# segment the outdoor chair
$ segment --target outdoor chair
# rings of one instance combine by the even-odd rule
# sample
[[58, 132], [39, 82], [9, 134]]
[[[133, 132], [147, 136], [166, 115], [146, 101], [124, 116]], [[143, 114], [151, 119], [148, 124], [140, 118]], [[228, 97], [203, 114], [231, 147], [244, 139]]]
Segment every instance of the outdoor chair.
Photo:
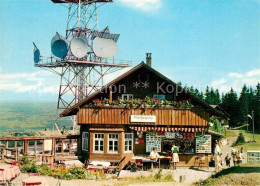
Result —
[[198, 168], [200, 168], [202, 164], [205, 164], [205, 155], [200, 154], [196, 156], [198, 157], [195, 158], [194, 167], [196, 162], [198, 163]]
[[135, 162], [136, 162], [136, 166], [138, 170], [143, 170], [143, 163], [142, 159], [136, 159]]
[[20, 165], [24, 162], [22, 161], [13, 161], [12, 160], [11, 165], [16, 166], [16, 165]]
[[130, 160], [127, 164], [126, 170], [130, 170], [131, 171], [136, 172], [136, 162], [132, 160]]
[[43, 184], [40, 182], [34, 182], [28, 183], [22, 182], [22, 185], [25, 186], [35, 186]]

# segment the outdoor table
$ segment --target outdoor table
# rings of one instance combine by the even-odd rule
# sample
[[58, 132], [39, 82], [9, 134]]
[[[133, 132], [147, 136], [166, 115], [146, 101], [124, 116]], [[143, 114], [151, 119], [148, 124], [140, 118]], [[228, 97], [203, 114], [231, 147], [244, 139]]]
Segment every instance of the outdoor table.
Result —
[[131, 159], [134, 160], [139, 159], [143, 159], [141, 160], [146, 163], [151, 163], [151, 169], [153, 169], [153, 163], [157, 162], [157, 160], [148, 159], [144, 157], [135, 156]]
[[169, 160], [173, 157], [169, 156], [160, 156], [159, 159], [159, 169], [160, 167], [160, 163], [161, 159], [169, 159]]
[[91, 161], [90, 164], [92, 164], [94, 166], [101, 165], [105, 167], [106, 167], [110, 166], [110, 162], [100, 161]]
[[62, 162], [64, 163], [66, 168], [70, 168], [74, 166], [80, 167], [84, 167], [84, 164], [78, 160], [66, 160]]
[[22, 180], [22, 184], [23, 186], [30, 185], [39, 185], [44, 186], [48, 185], [45, 179], [41, 177], [37, 176], [32, 176], [28, 178]]
[[110, 162], [100, 161], [91, 161], [88, 166], [87, 168], [90, 169], [94, 169], [103, 170], [107, 169], [110, 165]]
[[18, 166], [14, 166], [7, 164], [1, 164], [0, 167], [0, 169], [4, 170], [2, 171], [3, 173], [3, 177], [1, 181], [8, 182], [20, 174], [21, 172]]

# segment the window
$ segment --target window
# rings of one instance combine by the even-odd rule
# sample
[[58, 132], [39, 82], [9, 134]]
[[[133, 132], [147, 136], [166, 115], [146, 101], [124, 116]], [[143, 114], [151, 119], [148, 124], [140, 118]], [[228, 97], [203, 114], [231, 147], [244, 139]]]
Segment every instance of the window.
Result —
[[109, 134], [108, 145], [108, 149], [109, 147], [108, 152], [118, 152], [118, 136], [120, 135], [116, 134]]
[[165, 95], [158, 94], [154, 94], [156, 95], [153, 95], [153, 99], [164, 100], [165, 100]]
[[94, 152], [104, 152], [104, 134], [101, 134], [98, 133], [94, 134]]
[[88, 146], [89, 138], [89, 133], [87, 132], [82, 132], [82, 150], [87, 151], [88, 151], [88, 147], [89, 148]]
[[132, 152], [133, 150], [133, 134], [131, 133], [126, 133], [125, 136], [125, 152]]
[[128, 99], [126, 100], [130, 99], [133, 99], [133, 94], [122, 94], [122, 99], [125, 99], [123, 100]]

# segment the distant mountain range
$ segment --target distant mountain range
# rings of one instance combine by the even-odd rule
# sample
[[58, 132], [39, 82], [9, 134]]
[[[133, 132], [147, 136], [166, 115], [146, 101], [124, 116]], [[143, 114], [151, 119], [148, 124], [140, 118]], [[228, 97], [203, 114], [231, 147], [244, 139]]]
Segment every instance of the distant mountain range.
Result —
[[[23, 132], [27, 130], [39, 130], [52, 129], [54, 122], [58, 115], [62, 110], [56, 110], [56, 103], [33, 102], [29, 103], [25, 102], [0, 102], [0, 132]], [[70, 129], [72, 125], [72, 121], [69, 117], [67, 118], [62, 118], [57, 120], [59, 127], [65, 126], [66, 129]]]

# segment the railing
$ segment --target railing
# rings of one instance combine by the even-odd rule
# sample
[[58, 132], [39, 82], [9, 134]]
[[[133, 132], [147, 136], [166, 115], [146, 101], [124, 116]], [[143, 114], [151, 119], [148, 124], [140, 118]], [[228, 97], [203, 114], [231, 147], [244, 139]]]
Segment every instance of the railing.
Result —
[[52, 164], [55, 158], [62, 157], [74, 157], [77, 155], [79, 139], [79, 135], [65, 135], [63, 136], [34, 136], [12, 137], [0, 137], [0, 145], [1, 155], [2, 159], [8, 159], [19, 160], [17, 159], [24, 156], [33, 157], [39, 161], [51, 163]]
[[[103, 124], [122, 125], [120, 124], [127, 125], [151, 125], [160, 126], [164, 125], [169, 126], [181, 126], [187, 127], [192, 126], [196, 127], [207, 126], [210, 117], [209, 113], [202, 108], [181, 109], [171, 108], [148, 108], [144, 109], [140, 108], [127, 108], [116, 106], [110, 106], [106, 107], [99, 108], [91, 107], [85, 107], [80, 109], [77, 116], [79, 124]], [[131, 115], [142, 115], [155, 116], [156, 118], [155, 123], [147, 122], [132, 122], [130, 119]]]

